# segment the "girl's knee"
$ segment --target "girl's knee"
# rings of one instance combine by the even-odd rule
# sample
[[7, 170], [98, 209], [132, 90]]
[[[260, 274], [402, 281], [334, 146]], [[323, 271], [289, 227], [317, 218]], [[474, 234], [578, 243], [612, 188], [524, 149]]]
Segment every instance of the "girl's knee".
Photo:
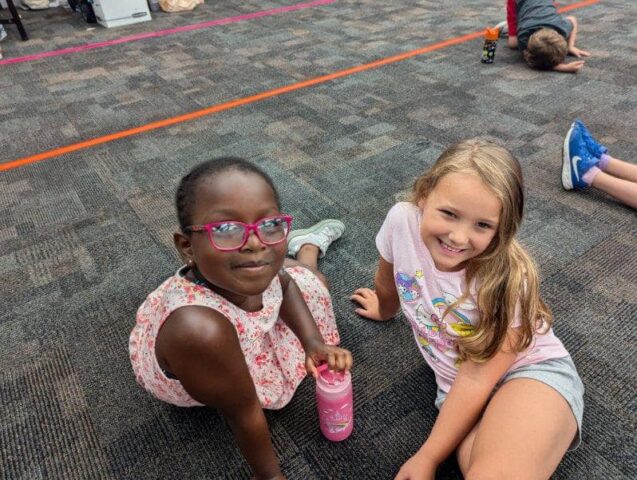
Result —
[[495, 473], [495, 472], [484, 469], [478, 468], [472, 468], [464, 476], [465, 480], [495, 480], [499, 478], [504, 478]]
[[513, 478], [505, 476], [504, 472], [500, 471], [501, 470], [496, 471], [493, 465], [477, 465], [473, 464], [475, 465], [471, 465], [468, 471], [464, 476], [465, 480], [494, 480], [506, 478]]
[[527, 480], [538, 479], [539, 477], [532, 472], [527, 471], [523, 472], [515, 468], [510, 468], [494, 459], [490, 459], [489, 461], [474, 461], [470, 466], [468, 472], [464, 475], [465, 480], [495, 480], [506, 479]]

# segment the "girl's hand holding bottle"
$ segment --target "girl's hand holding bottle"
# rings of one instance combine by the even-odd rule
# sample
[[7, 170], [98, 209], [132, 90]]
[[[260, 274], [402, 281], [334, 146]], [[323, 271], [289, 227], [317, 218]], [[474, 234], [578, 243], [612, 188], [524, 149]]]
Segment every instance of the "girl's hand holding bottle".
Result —
[[316, 379], [318, 376], [317, 366], [322, 363], [327, 363], [330, 370], [337, 371], [350, 371], [353, 361], [351, 353], [347, 350], [333, 345], [328, 345], [321, 341], [317, 340], [307, 344], [305, 349], [306, 357], [305, 366], [308, 373]]

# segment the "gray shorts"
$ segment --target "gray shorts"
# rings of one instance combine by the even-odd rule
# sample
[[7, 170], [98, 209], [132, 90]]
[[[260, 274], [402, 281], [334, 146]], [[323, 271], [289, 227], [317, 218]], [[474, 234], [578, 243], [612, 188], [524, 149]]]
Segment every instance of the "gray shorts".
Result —
[[[581, 435], [583, 412], [583, 401], [584, 387], [571, 357], [567, 357], [551, 359], [535, 364], [527, 365], [508, 372], [498, 383], [494, 391], [507, 381], [518, 378], [529, 378], [537, 380], [550, 386], [563, 396], [571, 408], [578, 426], [578, 430], [569, 450], [575, 450], [581, 442]], [[439, 410], [446, 397], [446, 393], [438, 389], [435, 405]]]

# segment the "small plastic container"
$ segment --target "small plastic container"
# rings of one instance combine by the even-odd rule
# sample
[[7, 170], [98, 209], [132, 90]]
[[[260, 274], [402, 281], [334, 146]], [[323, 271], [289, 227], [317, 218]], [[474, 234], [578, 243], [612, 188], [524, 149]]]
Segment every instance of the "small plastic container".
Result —
[[484, 35], [485, 39], [482, 54], [481, 62], [487, 64], [492, 64], [494, 61], [495, 54], [497, 46], [497, 42], [499, 37], [499, 28], [487, 28]]
[[318, 414], [321, 431], [326, 438], [334, 442], [342, 441], [349, 437], [353, 429], [353, 394], [351, 376], [350, 372], [336, 372], [330, 371], [327, 364], [323, 364], [318, 367], [319, 375], [316, 381], [316, 393]]

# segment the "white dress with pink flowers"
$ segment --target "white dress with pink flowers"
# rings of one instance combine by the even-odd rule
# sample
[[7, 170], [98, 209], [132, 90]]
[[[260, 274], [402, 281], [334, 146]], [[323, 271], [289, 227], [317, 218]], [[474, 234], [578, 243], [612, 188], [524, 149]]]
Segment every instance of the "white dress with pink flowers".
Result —
[[[246, 312], [208, 288], [194, 283], [184, 277], [182, 268], [150, 294], [138, 310], [136, 324], [131, 333], [129, 343], [130, 358], [138, 383], [159, 399], [178, 406], [201, 406], [202, 404], [191, 397], [177, 379], [168, 378], [159, 365], [155, 353], [155, 344], [158, 332], [169, 315], [180, 307], [195, 305], [211, 308], [223, 314], [235, 327], [244, 356], [261, 404], [264, 408], [275, 409], [282, 408], [290, 401], [297, 387], [306, 375], [305, 354], [297, 337], [279, 317], [279, 311], [282, 301], [282, 288], [277, 275], [263, 294], [263, 308], [256, 312]], [[340, 340], [335, 321], [330, 294], [321, 281], [308, 269], [299, 266], [285, 269], [296, 282], [313, 317], [326, 343], [336, 345]]]

